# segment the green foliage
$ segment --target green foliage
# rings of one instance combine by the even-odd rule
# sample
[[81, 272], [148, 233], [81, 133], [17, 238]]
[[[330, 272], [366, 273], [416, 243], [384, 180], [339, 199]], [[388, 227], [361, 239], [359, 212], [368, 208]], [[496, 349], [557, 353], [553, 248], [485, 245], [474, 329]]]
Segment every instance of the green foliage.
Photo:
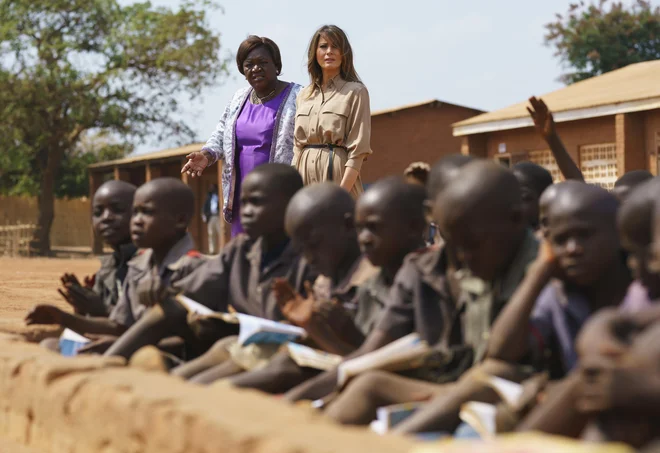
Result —
[[637, 0], [627, 9], [622, 2], [612, 2], [608, 0], [600, 0], [596, 3], [587, 4], [583, 1], [571, 5], [567, 15], [557, 15], [556, 21], [545, 25], [548, 32], [545, 37], [546, 43], [555, 47], [556, 53], [567, 67], [573, 69], [561, 77], [562, 81], [569, 84], [611, 71], [631, 64], [660, 58], [660, 7], [652, 7], [649, 1]]
[[[226, 71], [226, 61], [219, 56], [220, 38], [210, 30], [206, 11], [216, 6], [207, 0], [183, 2], [177, 10], [153, 6], [148, 2], [122, 6], [115, 0], [0, 0], [0, 154], [0, 191], [10, 193], [36, 193], [39, 198], [40, 215], [37, 223], [47, 231], [52, 221], [52, 200], [54, 192], [70, 194], [80, 193], [84, 185], [82, 171], [85, 162], [101, 158], [100, 154], [78, 154], [77, 147], [82, 136], [89, 131], [114, 134], [123, 141], [116, 146], [126, 150], [127, 144], [146, 139], [176, 139], [180, 143], [191, 143], [195, 135], [183, 118], [180, 101], [184, 95], [192, 100]], [[62, 169], [78, 173], [57, 178]], [[48, 232], [40, 231], [43, 238]]]

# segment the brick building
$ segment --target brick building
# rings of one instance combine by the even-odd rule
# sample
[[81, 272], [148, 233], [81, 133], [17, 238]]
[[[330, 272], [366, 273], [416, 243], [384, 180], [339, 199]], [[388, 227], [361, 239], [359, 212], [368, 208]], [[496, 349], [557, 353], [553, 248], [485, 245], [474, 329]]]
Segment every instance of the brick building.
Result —
[[462, 139], [452, 135], [452, 124], [483, 113], [484, 111], [435, 100], [424, 102], [372, 113], [372, 129], [371, 146], [374, 153], [362, 167], [362, 179], [365, 184], [372, 183], [381, 178], [395, 174], [401, 174], [411, 162], [424, 161], [432, 164], [444, 155], [460, 152]]
[[[542, 97], [553, 112], [559, 134], [568, 152], [582, 170], [587, 180], [611, 188], [617, 178], [627, 171], [646, 168], [654, 174], [658, 174], [660, 154], [660, 60], [633, 65], [559, 89]], [[543, 165], [551, 171], [555, 179], [559, 181], [559, 172], [552, 156], [544, 141], [536, 132], [531, 118], [526, 110], [527, 101], [481, 115], [453, 124], [453, 136], [462, 139], [461, 153], [496, 159], [505, 165], [511, 165], [519, 161], [527, 160]]]

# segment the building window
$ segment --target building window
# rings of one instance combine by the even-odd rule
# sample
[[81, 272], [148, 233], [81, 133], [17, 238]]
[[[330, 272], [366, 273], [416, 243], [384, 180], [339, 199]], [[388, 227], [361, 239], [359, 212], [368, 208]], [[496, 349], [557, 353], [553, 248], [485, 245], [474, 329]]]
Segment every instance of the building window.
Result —
[[556, 161], [551, 151], [549, 150], [538, 150], [534, 151], [528, 151], [528, 160], [533, 163], [543, 167], [549, 171], [555, 183], [562, 181], [562, 176], [560, 170]]
[[580, 167], [586, 182], [598, 185], [608, 190], [613, 188], [618, 176], [616, 148], [615, 143], [607, 143], [605, 144], [589, 145], [581, 146], [579, 154], [580, 158]]

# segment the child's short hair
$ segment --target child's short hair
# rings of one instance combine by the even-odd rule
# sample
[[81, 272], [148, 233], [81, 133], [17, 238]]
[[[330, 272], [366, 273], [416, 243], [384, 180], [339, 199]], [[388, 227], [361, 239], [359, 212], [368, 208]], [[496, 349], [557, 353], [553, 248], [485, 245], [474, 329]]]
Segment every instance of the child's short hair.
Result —
[[193, 218], [195, 198], [192, 189], [180, 179], [171, 177], [160, 177], [147, 182], [138, 188], [138, 191], [150, 190], [155, 196], [155, 198], [162, 202], [176, 215], [184, 215], [188, 221]]
[[529, 181], [533, 188], [539, 196], [550, 186], [553, 184], [553, 181], [551, 173], [543, 167], [534, 163], [525, 161], [515, 164], [512, 170], [514, 174], [520, 181], [520, 177]]
[[386, 205], [387, 209], [391, 209], [390, 215], [400, 220], [411, 221], [419, 225], [424, 226], [426, 222], [424, 206], [424, 202], [426, 198], [426, 189], [422, 186], [406, 183], [403, 178], [396, 176], [391, 176], [380, 180], [370, 186], [362, 197], [357, 202], [358, 206], [364, 198], [364, 200], [371, 199], [370, 194], [380, 194], [380, 198], [377, 203]]
[[427, 186], [428, 197], [433, 200], [444, 189], [451, 178], [457, 174], [459, 169], [475, 159], [471, 156], [459, 154], [452, 154], [444, 157], [434, 164], [430, 171]]
[[632, 188], [653, 178], [653, 175], [649, 171], [645, 170], [634, 170], [626, 173], [616, 180], [614, 187], [615, 188], [622, 186], [628, 186]]
[[653, 178], [636, 187], [622, 204], [619, 210], [617, 218], [619, 228], [625, 235], [634, 230], [634, 237], [647, 245], [651, 244], [653, 237], [653, 224], [656, 200], [660, 199], [660, 178]]
[[429, 164], [425, 162], [414, 162], [409, 165], [404, 171], [404, 176], [406, 177], [413, 178], [418, 181], [421, 185], [426, 186], [428, 179], [429, 174], [431, 169]]
[[302, 178], [299, 172], [293, 166], [279, 163], [269, 163], [263, 165], [257, 166], [249, 175], [260, 175], [266, 178], [268, 187], [274, 191], [280, 192], [287, 198], [292, 198], [304, 186]]

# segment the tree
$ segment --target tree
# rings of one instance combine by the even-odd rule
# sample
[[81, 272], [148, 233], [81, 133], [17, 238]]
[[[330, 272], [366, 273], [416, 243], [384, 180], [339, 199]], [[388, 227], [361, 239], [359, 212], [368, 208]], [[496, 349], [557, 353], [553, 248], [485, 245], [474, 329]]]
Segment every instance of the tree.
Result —
[[579, 81], [636, 63], [660, 58], [660, 7], [652, 7], [650, 1], [638, 0], [627, 9], [622, 2], [611, 2], [607, 0], [600, 0], [587, 6], [584, 1], [570, 5], [567, 16], [557, 15], [556, 21], [546, 25], [547, 33], [545, 37], [546, 44], [555, 47], [555, 53], [567, 67], [573, 70], [562, 75], [561, 80], [568, 84]]
[[[83, 136], [75, 148], [66, 152], [61, 162], [59, 171], [54, 184], [55, 198], [67, 197], [71, 198], [87, 196], [89, 192], [88, 165], [96, 163], [125, 157], [134, 149], [130, 143], [119, 142], [103, 134], [88, 134]], [[39, 192], [39, 178], [36, 160], [26, 161], [24, 156], [11, 156], [7, 154], [0, 158], [0, 195], [19, 195], [36, 196]]]
[[[31, 172], [38, 181], [37, 193], [39, 212], [33, 246], [38, 253], [50, 253], [49, 233], [54, 214], [54, 198], [57, 178], [65, 159], [75, 155], [76, 147], [86, 132], [112, 133], [129, 143], [150, 136], [157, 139], [177, 137], [181, 143], [193, 141], [194, 133], [182, 118], [180, 101], [182, 94], [194, 98], [226, 71], [226, 61], [219, 56], [220, 38], [210, 30], [205, 10], [215, 6], [205, 0], [184, 2], [177, 10], [152, 6], [149, 2], [122, 6], [115, 0], [0, 0], [0, 101], [0, 168]], [[0, 171], [1, 181], [10, 172]], [[30, 178], [24, 178], [17, 183], [28, 184]]]

